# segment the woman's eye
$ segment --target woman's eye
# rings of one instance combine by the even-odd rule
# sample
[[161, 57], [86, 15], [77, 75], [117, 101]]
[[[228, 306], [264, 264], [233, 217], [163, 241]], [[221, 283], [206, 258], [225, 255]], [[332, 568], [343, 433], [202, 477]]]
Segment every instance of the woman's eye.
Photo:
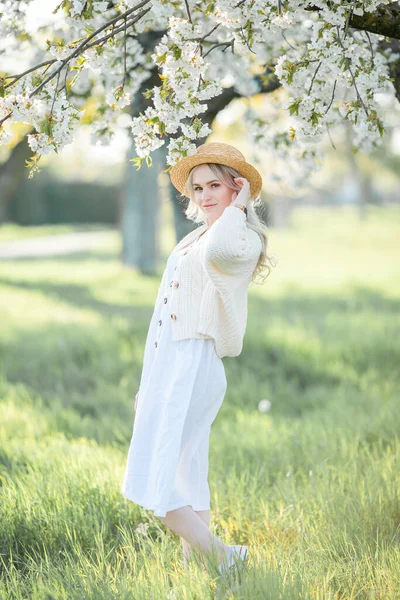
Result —
[[[195, 186], [194, 191], [198, 191], [202, 189], [198, 187], [196, 187]], [[215, 183], [213, 183], [212, 186], [220, 187], [219, 186], [219, 184]]]

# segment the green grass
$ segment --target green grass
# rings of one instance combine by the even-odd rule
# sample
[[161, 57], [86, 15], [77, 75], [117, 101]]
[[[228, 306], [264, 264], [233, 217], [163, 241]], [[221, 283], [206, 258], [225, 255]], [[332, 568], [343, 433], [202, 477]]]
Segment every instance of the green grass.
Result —
[[[211, 527], [226, 543], [249, 545], [251, 557], [247, 572], [239, 574], [230, 593], [224, 583], [194, 567], [189, 574], [183, 570], [181, 543], [152, 513], [126, 500], [119, 491], [132, 429], [134, 397], [139, 384], [146, 333], [160, 279], [140, 275], [118, 263], [119, 239], [110, 231], [110, 242], [97, 251], [58, 259], [6, 261], [0, 275], [0, 599], [67, 600], [244, 598], [249, 599], [387, 600], [400, 598], [400, 495], [399, 484], [400, 424], [399, 398], [400, 382], [400, 209], [371, 209], [368, 221], [360, 223], [352, 208], [340, 209], [299, 209], [293, 216], [293, 229], [270, 232], [270, 249], [279, 262], [264, 286], [250, 286], [249, 320], [242, 355], [224, 360], [228, 383], [227, 395], [212, 429], [210, 453]], [[270, 400], [270, 411], [260, 412], [259, 401]]]

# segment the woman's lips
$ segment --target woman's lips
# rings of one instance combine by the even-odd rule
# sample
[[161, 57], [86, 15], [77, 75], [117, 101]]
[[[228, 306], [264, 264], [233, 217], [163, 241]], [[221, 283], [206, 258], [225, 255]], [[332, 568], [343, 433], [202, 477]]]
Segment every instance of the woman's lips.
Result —
[[216, 207], [216, 204], [212, 204], [212, 205], [202, 207], [206, 210], [208, 210], [214, 207], [215, 205]]

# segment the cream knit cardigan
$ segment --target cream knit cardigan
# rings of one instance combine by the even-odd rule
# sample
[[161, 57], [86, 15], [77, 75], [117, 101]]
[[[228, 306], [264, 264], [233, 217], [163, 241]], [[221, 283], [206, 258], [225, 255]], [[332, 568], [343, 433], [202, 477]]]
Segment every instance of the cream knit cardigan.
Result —
[[[190, 251], [183, 253], [176, 269], [174, 279], [167, 283], [167, 268], [165, 268], [159, 288], [155, 305], [154, 314], [165, 293], [168, 285], [172, 287], [172, 293], [170, 297], [169, 314], [171, 315], [172, 337], [174, 341], [189, 338], [213, 338], [216, 352], [220, 358], [226, 356], [235, 357], [241, 353], [248, 315], [248, 288], [262, 249], [261, 237], [248, 227], [245, 212], [229, 204], [222, 214], [210, 227], [197, 251]], [[207, 225], [202, 225], [184, 237], [174, 248], [174, 252], [193, 242], [207, 229]]]

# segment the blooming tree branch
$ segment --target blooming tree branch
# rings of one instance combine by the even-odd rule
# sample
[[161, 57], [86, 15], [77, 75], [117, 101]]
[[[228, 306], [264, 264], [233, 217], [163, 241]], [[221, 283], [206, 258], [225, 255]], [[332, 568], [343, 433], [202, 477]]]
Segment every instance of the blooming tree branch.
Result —
[[[156, 70], [160, 81], [143, 93], [150, 104], [137, 115], [131, 116], [128, 127], [134, 138], [137, 156], [132, 160], [139, 169], [144, 162], [151, 166], [151, 153], [168, 141], [167, 163], [171, 166], [183, 157], [196, 151], [197, 141], [212, 133], [206, 118], [208, 108], [232, 90], [232, 97], [249, 97], [279, 87], [284, 87], [290, 100], [282, 105], [289, 118], [287, 129], [282, 131], [251, 109], [245, 113], [250, 135], [258, 148], [272, 148], [283, 156], [293, 156], [304, 161], [315, 159], [317, 141], [346, 118], [353, 126], [355, 147], [368, 152], [380, 143], [385, 129], [376, 98], [378, 92], [395, 94], [399, 88], [392, 68], [400, 56], [387, 41], [387, 35], [400, 40], [400, 11], [397, 2], [376, 0], [356, 0], [345, 2], [326, 0], [287, 0], [283, 2], [264, 0], [165, 0], [161, 2], [125, 0], [106, 2], [99, 0], [62, 0], [53, 12], [60, 18], [49, 32], [45, 49], [38, 34], [27, 33], [27, 24], [19, 3], [5, 2], [0, 9], [0, 38], [24, 39], [21, 50], [29, 48], [33, 64], [18, 75], [0, 71], [0, 143], [7, 143], [10, 137], [6, 123], [26, 122], [32, 125], [36, 132], [28, 134], [28, 143], [35, 154], [30, 164], [32, 176], [43, 153], [57, 152], [71, 141], [76, 127], [82, 121], [90, 123], [93, 136], [105, 143], [111, 138], [120, 113], [132, 105], [134, 99]], [[153, 46], [140, 42], [158, 34]], [[64, 83], [58, 86], [64, 70]]]

